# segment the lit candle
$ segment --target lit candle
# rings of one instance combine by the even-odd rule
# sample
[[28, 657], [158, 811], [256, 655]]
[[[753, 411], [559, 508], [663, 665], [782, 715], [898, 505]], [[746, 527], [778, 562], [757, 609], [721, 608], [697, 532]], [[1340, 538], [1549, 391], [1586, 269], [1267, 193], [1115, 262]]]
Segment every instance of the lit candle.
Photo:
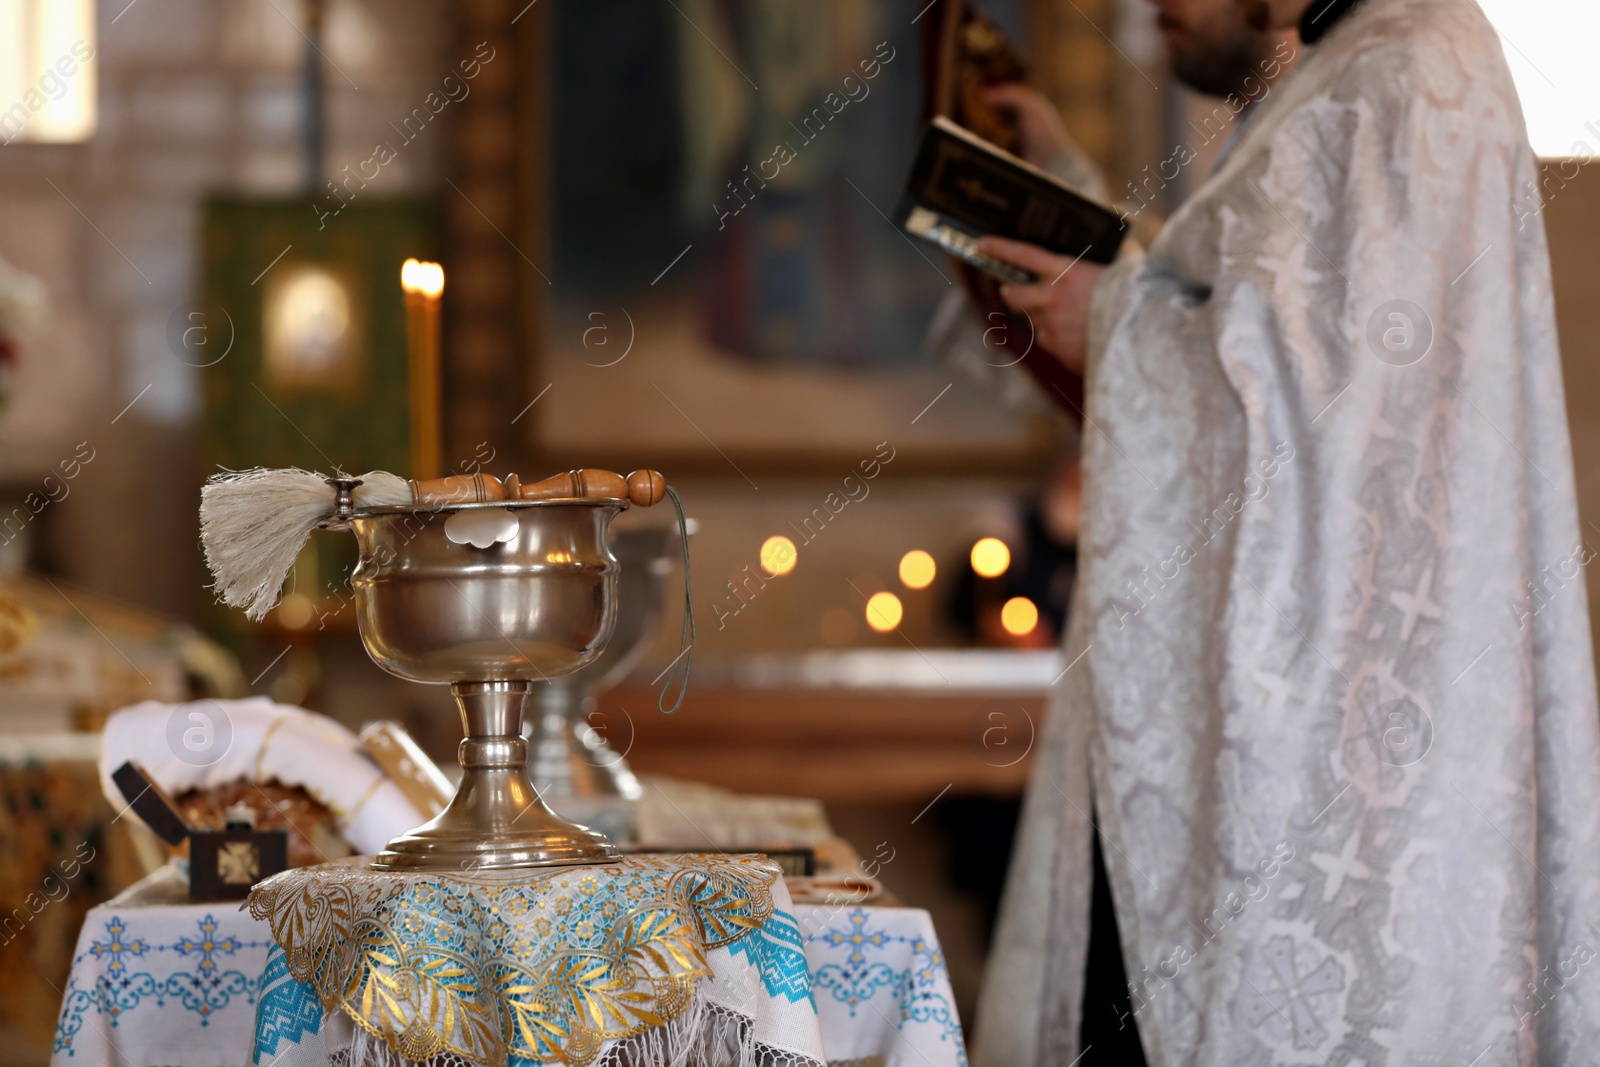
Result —
[[442, 474], [441, 409], [440, 302], [444, 284], [444, 272], [438, 263], [407, 259], [402, 267], [401, 282], [406, 298], [411, 428], [411, 477], [418, 480], [436, 478]]

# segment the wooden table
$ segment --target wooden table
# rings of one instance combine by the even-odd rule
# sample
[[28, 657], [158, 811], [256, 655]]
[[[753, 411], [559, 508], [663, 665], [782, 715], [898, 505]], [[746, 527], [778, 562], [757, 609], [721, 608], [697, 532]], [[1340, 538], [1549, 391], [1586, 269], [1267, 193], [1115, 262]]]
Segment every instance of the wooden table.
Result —
[[1058, 652], [969, 650], [919, 652], [907, 650], [747, 657], [732, 663], [698, 663], [685, 705], [670, 718], [656, 711], [656, 691], [643, 684], [628, 685], [601, 696], [597, 724], [635, 770], [706, 782], [747, 793], [811, 796], [827, 801], [888, 802], [923, 799], [951, 785], [958, 792], [1020, 794], [1044, 713], [1046, 692], [1063, 667]]

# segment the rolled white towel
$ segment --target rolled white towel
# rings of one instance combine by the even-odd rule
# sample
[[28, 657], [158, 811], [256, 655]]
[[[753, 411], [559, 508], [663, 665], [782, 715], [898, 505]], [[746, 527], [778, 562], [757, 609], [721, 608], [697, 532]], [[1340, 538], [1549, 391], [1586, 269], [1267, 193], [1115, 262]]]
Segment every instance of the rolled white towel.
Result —
[[126, 760], [140, 764], [161, 788], [173, 795], [241, 780], [260, 783], [271, 781], [301, 787], [331, 811], [343, 836], [359, 854], [378, 853], [392, 838], [424, 822], [426, 818], [368, 756], [355, 735], [331, 718], [261, 697], [238, 700], [204, 700], [181, 704], [147, 701], [121, 709], [109, 716], [103, 735], [99, 767], [104, 794], [119, 812], [127, 805], [110, 776]]

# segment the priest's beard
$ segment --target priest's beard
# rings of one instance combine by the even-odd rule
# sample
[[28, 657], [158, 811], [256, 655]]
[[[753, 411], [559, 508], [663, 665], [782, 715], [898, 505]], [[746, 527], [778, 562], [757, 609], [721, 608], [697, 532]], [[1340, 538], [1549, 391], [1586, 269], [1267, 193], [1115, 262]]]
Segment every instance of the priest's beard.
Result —
[[1205, 95], [1219, 97], [1241, 92], [1248, 77], [1262, 78], [1265, 66], [1272, 57], [1275, 40], [1271, 35], [1253, 29], [1245, 23], [1239, 5], [1232, 0], [1182, 4], [1163, 4], [1160, 19], [1174, 75], [1186, 85]]
[[1272, 19], [1272, 12], [1270, 0], [1240, 0], [1244, 20], [1248, 26], [1257, 31], [1266, 31], [1271, 27]]

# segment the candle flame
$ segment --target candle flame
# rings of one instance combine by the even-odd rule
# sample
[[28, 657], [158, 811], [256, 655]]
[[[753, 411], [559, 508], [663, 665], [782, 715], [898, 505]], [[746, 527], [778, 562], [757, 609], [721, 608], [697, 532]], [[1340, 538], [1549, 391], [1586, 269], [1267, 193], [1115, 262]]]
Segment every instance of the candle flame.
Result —
[[404, 290], [409, 293], [419, 293], [430, 298], [438, 298], [442, 293], [444, 286], [444, 274], [441, 264], [409, 258], [404, 262], [401, 272], [401, 283]]

